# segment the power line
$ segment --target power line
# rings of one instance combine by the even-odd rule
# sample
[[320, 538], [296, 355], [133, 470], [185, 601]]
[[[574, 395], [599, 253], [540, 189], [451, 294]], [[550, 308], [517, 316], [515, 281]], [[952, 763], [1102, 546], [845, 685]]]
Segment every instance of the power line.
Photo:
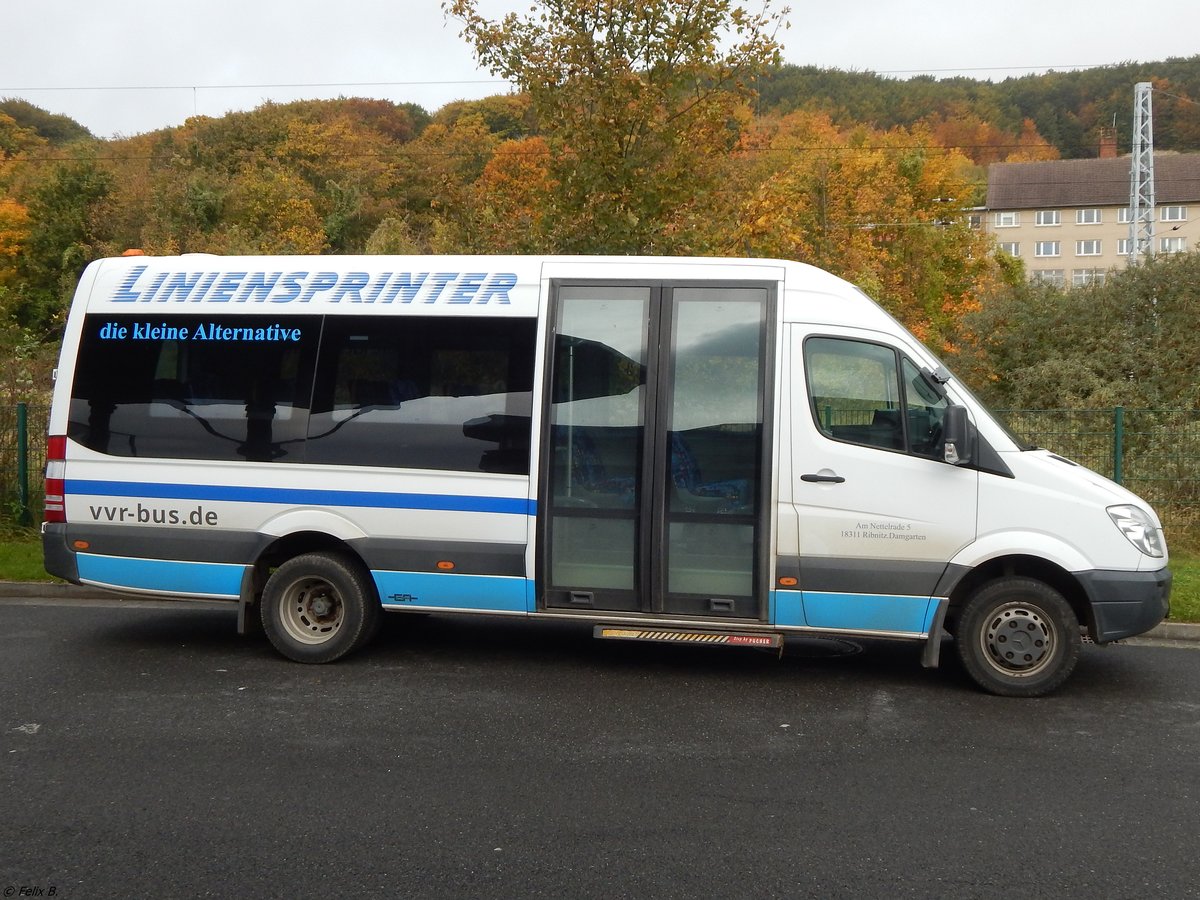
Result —
[[[505, 79], [479, 79], [388, 80], [347, 82], [285, 82], [263, 83], [185, 84], [123, 85], [42, 85], [22, 87], [0, 86], [0, 92], [109, 91], [163, 91], [328, 88], [392, 87], [510, 84]], [[1020, 71], [1032, 73], [1062, 72], [1101, 68], [1117, 68], [1140, 64], [1125, 62], [1088, 63], [1044, 65], [965, 66], [959, 67], [902, 69], [843, 69], [836, 67], [816, 67], [825, 71], [864, 75], [912, 75], [977, 72]], [[811, 68], [807, 65], [791, 63], [797, 68]], [[780, 72], [770, 72], [765, 76], [769, 78]], [[1175, 97], [1190, 102], [1186, 98]]]
[[862, 70], [849, 70], [821, 67], [827, 71], [841, 71], [850, 74], [874, 74], [883, 75], [906, 74], [918, 75], [923, 74], [935, 74], [951, 72], [1008, 71], [1024, 71], [1032, 74], [1039, 71], [1045, 72], [1100, 68], [1117, 68], [1128, 63], [1090, 63], [1084, 64], [1038, 66], [1017, 65], [1013, 66], [975, 66], [940, 68], [901, 69], [879, 70], [870, 69]]
[[1193, 105], [1200, 106], [1200, 102], [1189, 98], [1180, 96], [1157, 88], [1152, 88], [1153, 92], [1162, 95]]
[[93, 85], [63, 86], [0, 87], [0, 93], [9, 92], [17, 93], [67, 91], [170, 91], [263, 89], [314, 88], [402, 87], [425, 86], [442, 86], [472, 84], [507, 84], [504, 80], [490, 79], [461, 79], [453, 80], [372, 81], [364, 82], [282, 83], [190, 85], [186, 84], [166, 85]]

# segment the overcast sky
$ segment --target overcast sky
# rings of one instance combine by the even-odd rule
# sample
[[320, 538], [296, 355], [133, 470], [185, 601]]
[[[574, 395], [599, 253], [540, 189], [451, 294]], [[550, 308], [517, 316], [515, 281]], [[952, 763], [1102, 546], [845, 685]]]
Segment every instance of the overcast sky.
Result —
[[[504, 92], [508, 87], [477, 67], [455, 21], [445, 22], [438, 0], [210, 0], [200, 3], [163, 0], [0, 0], [0, 97], [20, 97], [52, 112], [68, 114], [99, 136], [130, 135], [179, 124], [194, 114], [217, 116], [272, 100], [363, 95], [416, 103], [433, 112], [449, 101]], [[955, 74], [998, 80], [1017, 74], [1200, 54], [1200, 3], [1176, 3], [1166, 12], [1115, 0], [1009, 0], [1000, 4], [942, 0], [854, 0], [838, 3], [791, 0], [791, 28], [782, 35], [786, 62], [892, 74], [901, 78], [923, 72], [942, 77]], [[481, 9], [492, 17], [529, 8], [531, 0], [481, 0]]]

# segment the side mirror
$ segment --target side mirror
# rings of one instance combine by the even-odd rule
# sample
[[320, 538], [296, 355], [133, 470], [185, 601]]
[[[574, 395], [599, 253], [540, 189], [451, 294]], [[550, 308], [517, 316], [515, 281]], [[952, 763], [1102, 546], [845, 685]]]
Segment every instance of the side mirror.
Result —
[[970, 464], [972, 457], [969, 436], [970, 425], [966, 408], [958, 405], [950, 405], [945, 408], [942, 421], [944, 447], [943, 458], [946, 463], [958, 466]]

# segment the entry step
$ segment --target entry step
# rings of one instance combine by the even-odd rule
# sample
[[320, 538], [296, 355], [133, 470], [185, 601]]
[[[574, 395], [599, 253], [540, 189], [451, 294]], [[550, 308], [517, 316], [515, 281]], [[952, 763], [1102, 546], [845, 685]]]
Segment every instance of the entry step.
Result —
[[710, 631], [670, 628], [644, 628], [596, 625], [593, 632], [594, 638], [639, 641], [647, 641], [766, 648], [780, 648], [783, 644], [783, 635], [777, 633]]

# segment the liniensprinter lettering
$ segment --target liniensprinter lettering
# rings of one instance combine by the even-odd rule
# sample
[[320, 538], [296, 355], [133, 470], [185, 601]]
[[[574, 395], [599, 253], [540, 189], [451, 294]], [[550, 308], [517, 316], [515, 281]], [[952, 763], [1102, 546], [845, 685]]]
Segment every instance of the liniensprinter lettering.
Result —
[[208, 271], [158, 273], [148, 277], [149, 266], [133, 266], [110, 296], [114, 303], [211, 303], [234, 304], [283, 303], [372, 304], [510, 304], [509, 292], [517, 283], [517, 276], [510, 272], [383, 272], [374, 274], [366, 272], [294, 271], [290, 272]]

